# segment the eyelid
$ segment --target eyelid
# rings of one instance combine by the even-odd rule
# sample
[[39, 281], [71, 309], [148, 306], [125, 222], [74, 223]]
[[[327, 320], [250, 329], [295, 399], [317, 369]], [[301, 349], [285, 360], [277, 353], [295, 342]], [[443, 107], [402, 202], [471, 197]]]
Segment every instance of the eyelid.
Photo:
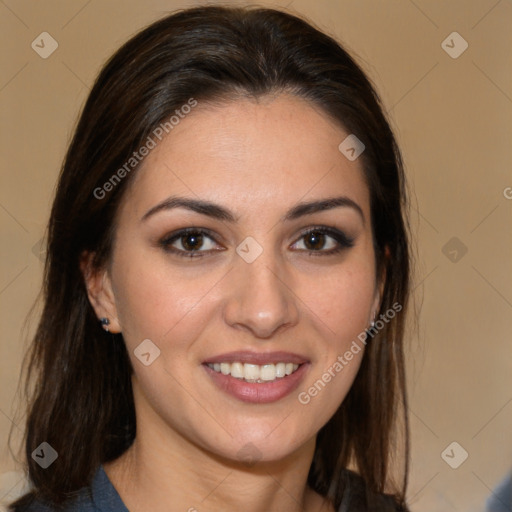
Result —
[[[212, 252], [218, 252], [220, 249], [211, 249], [203, 250], [199, 249], [192, 251], [186, 251], [172, 247], [173, 243], [188, 234], [199, 234], [208, 238], [218, 245], [220, 245], [212, 231], [207, 228], [191, 227], [179, 229], [166, 235], [159, 240], [159, 245], [166, 251], [180, 256], [190, 258], [200, 258]], [[322, 225], [314, 225], [303, 229], [298, 236], [292, 246], [296, 244], [306, 236], [314, 232], [318, 232], [331, 238], [336, 242], [337, 247], [326, 250], [320, 249], [318, 250], [304, 249], [297, 250], [312, 255], [329, 255], [337, 253], [354, 245], [355, 238], [349, 236], [341, 230], [333, 227]]]
[[188, 227], [186, 228], [182, 228], [167, 234], [159, 240], [158, 245], [162, 247], [167, 252], [189, 258], [196, 258], [201, 257], [213, 251], [226, 250], [224, 249], [212, 249], [204, 250], [186, 251], [172, 247], [172, 244], [187, 234], [199, 234], [208, 238], [213, 241], [216, 245], [220, 245], [216, 238], [208, 228]]
[[348, 236], [345, 232], [337, 228], [323, 225], [314, 225], [316, 226], [311, 226], [301, 231], [299, 238], [292, 244], [294, 245], [305, 236], [313, 232], [320, 232], [332, 238], [337, 242], [338, 246], [336, 249], [326, 250], [302, 250], [310, 253], [321, 254], [331, 254], [347, 248], [353, 247], [355, 241], [355, 237]]
[[205, 235], [217, 242], [215, 239], [215, 236], [212, 231], [207, 228], [197, 227], [190, 227], [180, 228], [165, 235], [161, 238], [161, 242], [168, 242], [171, 240], [175, 240], [182, 236], [193, 233], [194, 234], [198, 234]]

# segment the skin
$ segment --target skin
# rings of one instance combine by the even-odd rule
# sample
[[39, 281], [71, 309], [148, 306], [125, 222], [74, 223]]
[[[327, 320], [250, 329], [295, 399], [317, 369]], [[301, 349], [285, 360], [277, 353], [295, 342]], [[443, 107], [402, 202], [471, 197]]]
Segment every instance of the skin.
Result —
[[[122, 332], [134, 367], [133, 384], [138, 433], [131, 449], [104, 468], [130, 512], [145, 511], [332, 511], [332, 506], [307, 487], [307, 476], [313, 457], [316, 434], [342, 403], [359, 368], [363, 350], [305, 406], [298, 401], [298, 393], [311, 387], [369, 324], [379, 305], [382, 284], [376, 277], [370, 218], [369, 194], [359, 159], [351, 163], [337, 149], [348, 133], [308, 102], [283, 93], [274, 97], [235, 100], [215, 105], [201, 103], [150, 153], [129, 186], [118, 213], [114, 248], [107, 268], [96, 271], [84, 268], [90, 300], [99, 318], [109, 317], [111, 332]], [[298, 389], [279, 401], [267, 404], [247, 404], [219, 390], [201, 365], [207, 358], [236, 350], [261, 352], [288, 351], [306, 356], [310, 362], [303, 382]], [[216, 239], [203, 238], [202, 258], [181, 257], [165, 251], [159, 242], [167, 235], [185, 227], [208, 228]], [[171, 195], [211, 201], [231, 211], [237, 222], [222, 221], [182, 208], [162, 210], [141, 221], [146, 213]], [[325, 199], [345, 195], [360, 206], [364, 218], [352, 207], [338, 207], [283, 221], [284, 214], [299, 202]], [[328, 235], [313, 254], [309, 252], [304, 231], [317, 225], [339, 229], [355, 240], [353, 246], [331, 255], [324, 254], [338, 243]], [[160, 357], [146, 367], [133, 354], [135, 347], [148, 338], [160, 348]], [[245, 261], [234, 250], [248, 235], [254, 238], [264, 250], [252, 264]], [[253, 465], [240, 460], [240, 449], [254, 451]], [[183, 250], [183, 238], [172, 245]]]

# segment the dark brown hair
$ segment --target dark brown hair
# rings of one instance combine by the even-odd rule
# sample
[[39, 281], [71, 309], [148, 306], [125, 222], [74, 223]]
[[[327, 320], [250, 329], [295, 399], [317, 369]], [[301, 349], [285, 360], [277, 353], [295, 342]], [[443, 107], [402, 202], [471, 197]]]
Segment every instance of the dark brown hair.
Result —
[[[27, 359], [26, 391], [29, 400], [25, 448], [29, 476], [34, 488], [32, 496], [58, 505], [89, 484], [98, 466], [121, 455], [134, 442], [136, 427], [131, 382], [132, 370], [122, 336], [107, 334], [101, 328], [89, 302], [79, 264], [85, 250], [95, 254], [94, 266], [101, 268], [109, 259], [115, 226], [114, 218], [126, 189], [136, 172], [137, 166], [99, 198], [95, 191], [102, 187], [144, 143], [154, 130], [192, 97], [199, 102], [234, 100], [242, 95], [256, 97], [285, 91], [309, 101], [366, 145], [361, 159], [369, 189], [374, 246], [378, 273], [386, 276], [380, 315], [399, 303], [403, 310], [390, 321], [368, 343], [359, 372], [343, 404], [318, 434], [314, 459], [307, 483], [338, 507], [354, 482], [347, 472], [349, 467], [361, 476], [369, 509], [373, 493], [392, 493], [397, 504], [403, 506], [407, 476], [408, 435], [403, 350], [404, 329], [409, 290], [410, 263], [403, 168], [399, 150], [374, 88], [356, 63], [336, 41], [295, 16], [271, 9], [209, 6], [181, 11], [155, 22], [124, 44], [103, 67], [84, 107], [62, 168], [48, 229], [48, 242], [44, 281], [44, 310]], [[42, 469], [30, 455], [43, 440], [57, 450], [59, 457], [48, 469]], [[390, 478], [391, 454], [404, 447], [400, 482]], [[27, 503], [27, 496], [17, 503]]]

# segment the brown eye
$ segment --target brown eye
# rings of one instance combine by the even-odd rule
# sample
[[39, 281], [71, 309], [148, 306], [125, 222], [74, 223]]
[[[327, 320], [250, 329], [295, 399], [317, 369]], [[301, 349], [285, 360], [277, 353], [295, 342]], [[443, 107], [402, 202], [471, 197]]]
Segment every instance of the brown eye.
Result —
[[318, 226], [304, 232], [300, 238], [292, 247], [305, 252], [311, 255], [329, 255], [337, 253], [354, 245], [354, 239], [348, 236], [344, 233], [334, 228], [322, 227]]
[[180, 256], [193, 257], [200, 257], [210, 252], [221, 250], [219, 246], [211, 235], [201, 229], [189, 228], [171, 234], [162, 239], [159, 243], [165, 251], [176, 254]]
[[308, 250], [317, 250], [322, 249], [325, 243], [325, 234], [318, 231], [311, 231], [304, 237], [305, 245]]
[[198, 250], [202, 246], [203, 242], [203, 235], [199, 233], [195, 234], [194, 233], [190, 234], [182, 235], [180, 239], [182, 245], [185, 250], [189, 251]]

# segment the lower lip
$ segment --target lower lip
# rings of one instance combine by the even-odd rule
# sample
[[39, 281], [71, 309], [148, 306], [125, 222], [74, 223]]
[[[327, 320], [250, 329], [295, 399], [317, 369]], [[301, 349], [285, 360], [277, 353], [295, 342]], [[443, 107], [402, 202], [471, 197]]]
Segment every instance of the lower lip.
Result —
[[292, 393], [299, 385], [303, 379], [307, 371], [308, 363], [304, 363], [293, 373], [287, 376], [265, 383], [251, 383], [215, 371], [205, 364], [203, 366], [214, 382], [220, 389], [232, 396], [244, 402], [251, 403], [269, 403], [277, 401]]

